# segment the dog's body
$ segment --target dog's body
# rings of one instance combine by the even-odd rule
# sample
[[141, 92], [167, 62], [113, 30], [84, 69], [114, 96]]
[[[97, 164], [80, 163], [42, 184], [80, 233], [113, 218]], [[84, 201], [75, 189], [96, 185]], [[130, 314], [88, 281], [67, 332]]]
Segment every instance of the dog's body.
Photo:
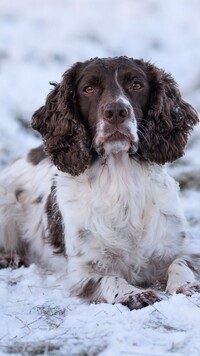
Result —
[[48, 97], [46, 104], [34, 114], [32, 124], [44, 137], [45, 154], [42, 146], [29, 152], [25, 158], [18, 160], [2, 172], [0, 180], [1, 193], [0, 204], [0, 246], [7, 253], [17, 253], [23, 255], [22, 250], [25, 244], [31, 261], [36, 258], [51, 268], [62, 269], [68, 274], [68, 287], [72, 294], [94, 301], [120, 302], [137, 309], [160, 299], [154, 291], [137, 288], [151, 285], [158, 280], [166, 280], [166, 289], [168, 293], [181, 292], [189, 295], [198, 289], [192, 268], [194, 253], [189, 245], [187, 235], [187, 226], [179, 200], [177, 184], [160, 165], [166, 162], [175, 160], [182, 155], [191, 128], [198, 120], [194, 109], [182, 100], [175, 83], [171, 77], [148, 63], [123, 57], [111, 59], [97, 59], [77, 64], [65, 74], [61, 84], [57, 84]]

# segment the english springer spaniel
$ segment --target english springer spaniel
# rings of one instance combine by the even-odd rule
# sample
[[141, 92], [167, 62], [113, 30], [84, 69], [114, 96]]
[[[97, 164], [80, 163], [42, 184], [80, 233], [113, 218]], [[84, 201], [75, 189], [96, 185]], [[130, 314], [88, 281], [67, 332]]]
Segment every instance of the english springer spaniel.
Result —
[[200, 290], [195, 273], [195, 268], [199, 263], [196, 249], [193, 249], [187, 235], [187, 226], [179, 200], [178, 185], [165, 171], [162, 165], [168, 162], [172, 162], [183, 155], [189, 134], [198, 120], [195, 110], [182, 99], [176, 83], [170, 75], [148, 62], [125, 57], [95, 58], [82, 63], [78, 62], [65, 72], [61, 84], [53, 83], [54, 87], [48, 96], [45, 104], [33, 114], [32, 127], [42, 135], [44, 145], [30, 151], [25, 158], [18, 159], [1, 173], [0, 182], [0, 232], [1, 266], [4, 267], [12, 261], [19, 265], [22, 261], [26, 264], [37, 261], [51, 268], [66, 272], [67, 278], [67, 286], [71, 294], [93, 302], [122, 303], [132, 309], [138, 309], [160, 300], [159, 292], [150, 287], [159, 281], [166, 282], [166, 293], [182, 293], [189, 295]]

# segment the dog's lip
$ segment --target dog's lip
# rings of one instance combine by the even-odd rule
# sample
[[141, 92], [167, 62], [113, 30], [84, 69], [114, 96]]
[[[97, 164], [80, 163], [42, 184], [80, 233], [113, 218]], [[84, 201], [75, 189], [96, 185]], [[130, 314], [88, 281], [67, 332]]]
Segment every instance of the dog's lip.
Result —
[[117, 130], [113, 132], [106, 137], [105, 142], [109, 141], [110, 142], [115, 141], [119, 141], [130, 140], [130, 136], [129, 138], [125, 133], [123, 133], [120, 131]]
[[130, 132], [123, 132], [120, 130], [114, 130], [106, 135], [102, 136], [99, 137], [97, 143], [96, 141], [96, 146], [99, 147], [103, 146], [104, 144], [109, 143], [111, 144], [118, 141], [127, 141], [131, 144], [129, 145], [137, 146], [138, 139], [137, 135], [131, 135]]
[[122, 142], [123, 144], [127, 143], [128, 146], [129, 144], [129, 149], [127, 149], [127, 152], [131, 155], [135, 153], [133, 152], [136, 152], [138, 148], [138, 136], [136, 132], [135, 133], [130, 131], [129, 127], [127, 127], [123, 125], [118, 125], [117, 127], [113, 127], [110, 125], [106, 124], [104, 128], [104, 133], [100, 133], [102, 134], [96, 136], [96, 138], [94, 142], [95, 148], [99, 155], [101, 156], [102, 152], [104, 152], [104, 146], [108, 144], [113, 145], [111, 144], [115, 145], [118, 142]]
[[116, 130], [106, 137], [104, 144], [109, 142], [110, 143], [120, 141], [129, 141], [130, 145], [129, 151], [129, 154], [133, 154], [137, 151], [138, 147], [138, 139], [129, 135], [118, 130]]

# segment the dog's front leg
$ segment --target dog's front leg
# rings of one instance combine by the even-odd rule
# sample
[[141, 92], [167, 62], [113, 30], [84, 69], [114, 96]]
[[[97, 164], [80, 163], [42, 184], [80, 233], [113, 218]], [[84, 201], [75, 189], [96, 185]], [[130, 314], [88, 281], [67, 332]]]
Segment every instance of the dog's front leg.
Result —
[[152, 290], [146, 290], [135, 287], [131, 285], [124, 279], [120, 277], [110, 276], [103, 276], [99, 274], [89, 271], [88, 267], [82, 265], [82, 267], [69, 263], [70, 267], [68, 271], [69, 275], [69, 287], [72, 295], [75, 295], [80, 297], [86, 299], [91, 302], [104, 302], [112, 304], [119, 303], [127, 306], [131, 309], [140, 309], [161, 300], [157, 293]]
[[161, 300], [157, 293], [152, 290], [148, 290], [141, 289], [129, 284], [125, 279], [119, 277], [109, 276], [104, 276], [101, 281], [101, 285], [100, 290], [101, 290], [101, 294], [106, 301], [106, 302], [114, 304], [116, 303], [120, 303], [129, 307], [129, 309], [140, 309]]
[[173, 261], [173, 263], [169, 266], [168, 273], [168, 279], [167, 283], [166, 292], [170, 294], [177, 293], [181, 293], [190, 296], [195, 292], [200, 292], [200, 284], [196, 282], [194, 274], [190, 267], [189, 267], [187, 262], [186, 259], [182, 258], [178, 258]]

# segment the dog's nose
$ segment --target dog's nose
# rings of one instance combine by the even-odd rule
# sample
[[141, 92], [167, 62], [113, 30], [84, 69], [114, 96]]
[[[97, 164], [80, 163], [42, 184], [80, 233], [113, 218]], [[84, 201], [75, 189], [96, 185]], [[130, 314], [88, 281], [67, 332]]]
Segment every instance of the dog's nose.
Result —
[[106, 104], [106, 105], [104, 109], [104, 115], [105, 119], [111, 123], [121, 123], [125, 121], [130, 115], [130, 110], [124, 103], [120, 102], [113, 102]]

